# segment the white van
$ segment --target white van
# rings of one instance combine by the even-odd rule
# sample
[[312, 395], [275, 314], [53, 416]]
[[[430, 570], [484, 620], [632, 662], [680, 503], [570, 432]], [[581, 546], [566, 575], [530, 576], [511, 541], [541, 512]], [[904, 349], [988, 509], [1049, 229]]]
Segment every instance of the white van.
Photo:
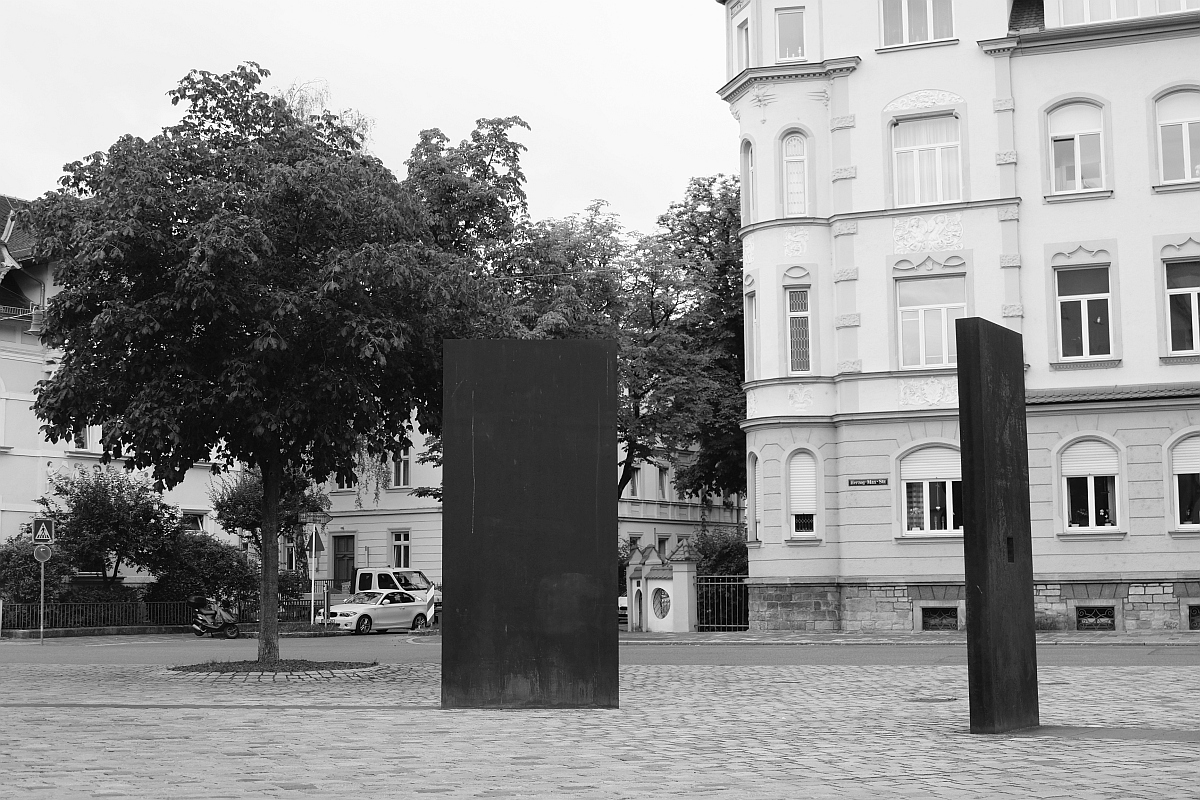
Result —
[[403, 568], [388, 567], [384, 568], [361, 568], [356, 570], [353, 583], [353, 592], [402, 590], [421, 600], [428, 600], [428, 593], [433, 592], [435, 604], [435, 613], [440, 613], [442, 600], [439, 588], [428, 579], [420, 570]]

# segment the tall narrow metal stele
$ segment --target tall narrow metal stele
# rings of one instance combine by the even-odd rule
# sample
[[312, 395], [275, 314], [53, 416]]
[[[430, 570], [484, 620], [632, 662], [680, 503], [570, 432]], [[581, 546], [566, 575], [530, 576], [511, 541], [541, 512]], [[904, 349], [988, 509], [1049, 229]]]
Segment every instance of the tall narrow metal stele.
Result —
[[1025, 395], [1022, 335], [978, 317], [956, 321], [967, 618], [970, 724], [972, 733], [991, 734], [1037, 726], [1039, 721]]

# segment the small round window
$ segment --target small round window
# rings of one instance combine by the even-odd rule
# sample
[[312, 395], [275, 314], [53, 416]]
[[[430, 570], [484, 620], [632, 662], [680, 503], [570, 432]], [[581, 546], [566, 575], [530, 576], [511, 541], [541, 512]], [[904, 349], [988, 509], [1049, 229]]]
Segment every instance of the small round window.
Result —
[[653, 593], [652, 598], [653, 609], [657, 618], [662, 619], [669, 613], [671, 604], [670, 597], [668, 593], [662, 588], [656, 588]]

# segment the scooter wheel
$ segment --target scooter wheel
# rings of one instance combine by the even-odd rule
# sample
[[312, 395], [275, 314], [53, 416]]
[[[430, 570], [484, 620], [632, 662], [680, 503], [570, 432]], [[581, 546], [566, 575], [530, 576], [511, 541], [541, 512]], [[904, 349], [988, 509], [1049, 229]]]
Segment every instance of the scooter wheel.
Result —
[[225, 629], [224, 633], [226, 639], [235, 639], [240, 637], [240, 629], [235, 625], [228, 625]]
[[193, 630], [194, 635], [198, 637], [202, 637], [205, 635], [205, 631], [199, 630]]

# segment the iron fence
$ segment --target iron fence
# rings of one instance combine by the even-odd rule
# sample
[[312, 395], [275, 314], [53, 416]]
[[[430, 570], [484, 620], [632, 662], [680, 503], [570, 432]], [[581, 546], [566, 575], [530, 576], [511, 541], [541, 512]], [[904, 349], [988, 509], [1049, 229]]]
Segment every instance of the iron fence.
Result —
[[[306, 599], [279, 600], [278, 622], [302, 622], [306, 623], [310, 621], [310, 601]], [[256, 623], [260, 621], [259, 603], [257, 599], [236, 603], [236, 611], [239, 623]]]
[[723, 631], [746, 631], [749, 627], [749, 604], [748, 587], [745, 582], [747, 576], [698, 576], [696, 580], [697, 592], [697, 630], [702, 632]]
[[[194, 613], [185, 601], [170, 602], [53, 603], [45, 604], [44, 628], [79, 628], [190, 624]], [[3, 603], [3, 629], [35, 630], [39, 628], [39, 603], [9, 603]]]

